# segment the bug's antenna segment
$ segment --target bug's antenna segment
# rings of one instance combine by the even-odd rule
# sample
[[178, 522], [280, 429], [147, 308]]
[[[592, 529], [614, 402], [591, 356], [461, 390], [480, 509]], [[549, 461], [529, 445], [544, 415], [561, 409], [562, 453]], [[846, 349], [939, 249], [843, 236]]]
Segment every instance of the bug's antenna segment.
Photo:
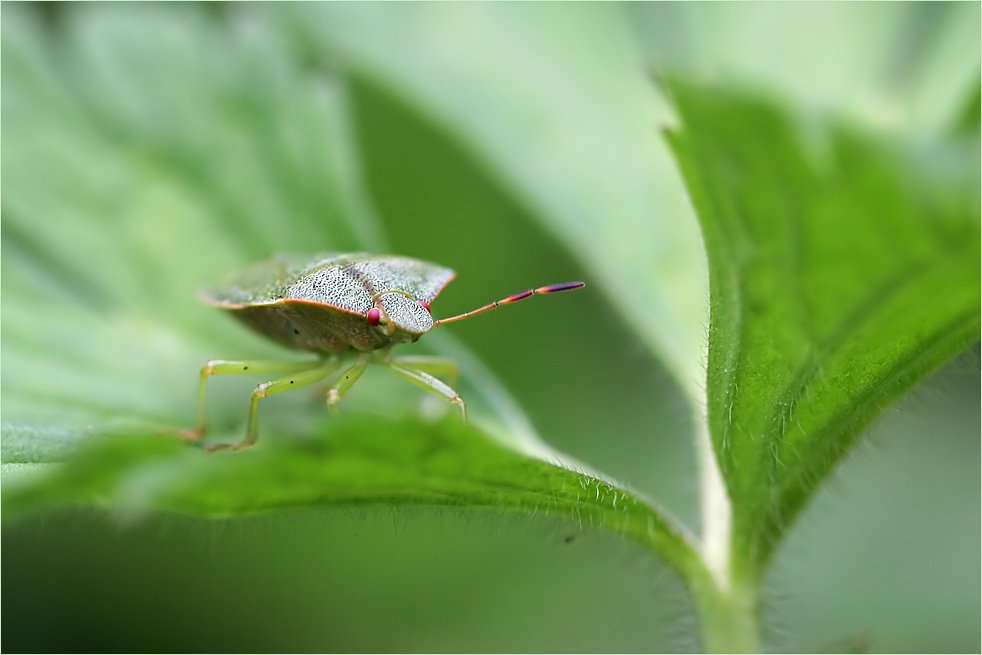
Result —
[[556, 284], [528, 290], [512, 295], [479, 308], [465, 313], [450, 317], [437, 320], [434, 323], [434, 327], [441, 324], [465, 319], [475, 315], [495, 308], [501, 305], [518, 301], [529, 297], [535, 294], [544, 294], [576, 289], [585, 286], [584, 282], [578, 281]]

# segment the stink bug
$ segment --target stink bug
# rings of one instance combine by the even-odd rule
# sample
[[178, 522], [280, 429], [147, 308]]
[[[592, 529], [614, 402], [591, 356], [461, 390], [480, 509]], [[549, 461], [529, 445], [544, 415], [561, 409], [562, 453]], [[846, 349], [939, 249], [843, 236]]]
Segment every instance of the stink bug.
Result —
[[369, 361], [386, 367], [411, 383], [456, 405], [466, 421], [466, 405], [457, 392], [434, 376], [456, 377], [456, 367], [451, 361], [434, 357], [392, 356], [389, 350], [399, 343], [414, 342], [436, 325], [457, 321], [530, 296], [580, 288], [584, 282], [570, 282], [524, 291], [465, 313], [434, 321], [430, 313], [430, 304], [456, 273], [451, 269], [407, 257], [360, 254], [324, 254], [312, 256], [280, 255], [259, 263], [202, 294], [204, 302], [227, 311], [249, 327], [282, 345], [315, 353], [320, 357], [313, 361], [249, 360], [241, 361], [211, 360], [199, 371], [198, 428], [182, 433], [187, 439], [198, 440], [207, 432], [205, 393], [208, 376], [218, 374], [279, 375], [259, 385], [252, 392], [245, 437], [237, 443], [211, 445], [208, 450], [239, 449], [252, 445], [258, 438], [258, 402], [266, 396], [332, 378], [333, 383], [327, 394], [328, 409], [336, 413], [339, 401], [363, 373]]

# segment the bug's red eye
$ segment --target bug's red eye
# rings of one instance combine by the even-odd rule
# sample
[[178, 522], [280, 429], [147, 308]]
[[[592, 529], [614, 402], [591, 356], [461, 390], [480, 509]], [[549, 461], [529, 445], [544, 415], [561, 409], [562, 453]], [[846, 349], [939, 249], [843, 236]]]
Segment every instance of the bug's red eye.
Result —
[[372, 307], [367, 313], [366, 318], [368, 323], [373, 326], [376, 326], [380, 324], [381, 314], [380, 310], [376, 307]]
[[426, 301], [421, 301], [422, 306], [429, 312], [430, 311], [431, 311], [429, 303], [425, 302]]

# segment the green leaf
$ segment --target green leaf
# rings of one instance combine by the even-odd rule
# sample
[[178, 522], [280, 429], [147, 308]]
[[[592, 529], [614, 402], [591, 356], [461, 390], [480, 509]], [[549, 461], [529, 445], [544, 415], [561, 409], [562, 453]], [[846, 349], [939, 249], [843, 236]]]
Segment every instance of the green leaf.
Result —
[[803, 130], [773, 105], [740, 94], [675, 82], [669, 84], [684, 126], [670, 136], [700, 216], [710, 261], [711, 309], [707, 387], [709, 422], [713, 444], [733, 506], [734, 566], [751, 580], [762, 571], [783, 534], [814, 491], [864, 430], [892, 400], [980, 337], [979, 143], [977, 138], [961, 144], [899, 147], [841, 127], [806, 138]]
[[16, 465], [6, 465], [4, 474], [17, 476], [3, 488], [4, 516], [66, 504], [91, 504], [131, 516], [155, 509], [216, 517], [311, 506], [406, 505], [507, 509], [553, 514], [631, 538], [664, 557], [687, 576], [706, 577], [688, 536], [664, 520], [662, 512], [636, 495], [595, 477], [513, 452], [485, 434], [454, 419], [435, 424], [412, 420], [396, 422], [363, 417], [337, 417], [311, 436], [293, 440], [264, 442], [244, 452], [212, 455], [170, 436], [132, 435], [94, 440], [66, 464], [19, 471]]
[[974, 89], [970, 91], [965, 101], [961, 114], [955, 124], [953, 130], [957, 136], [965, 136], [978, 135], [982, 129], [982, 82], [977, 80]]

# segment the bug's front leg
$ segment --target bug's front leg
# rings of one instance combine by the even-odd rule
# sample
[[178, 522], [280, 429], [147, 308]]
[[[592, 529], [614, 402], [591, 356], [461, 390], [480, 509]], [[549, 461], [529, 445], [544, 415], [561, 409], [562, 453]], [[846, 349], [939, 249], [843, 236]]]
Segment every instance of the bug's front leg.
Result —
[[330, 412], [335, 415], [338, 413], [338, 405], [341, 399], [344, 395], [357, 381], [365, 371], [367, 364], [366, 357], [362, 356], [357, 359], [355, 363], [341, 374], [336, 383], [329, 390], [327, 394], [327, 402]]
[[466, 405], [457, 392], [447, 384], [438, 379], [433, 375], [443, 375], [456, 379], [457, 375], [457, 367], [453, 362], [444, 359], [425, 357], [396, 357], [384, 361], [385, 365], [402, 378], [423, 389], [446, 400], [460, 409], [463, 420], [467, 421]]
[[424, 372], [434, 376], [446, 379], [451, 386], [456, 386], [459, 378], [459, 372], [457, 364], [452, 360], [440, 357], [426, 356], [409, 356], [390, 357], [389, 361], [396, 364], [399, 368]]

